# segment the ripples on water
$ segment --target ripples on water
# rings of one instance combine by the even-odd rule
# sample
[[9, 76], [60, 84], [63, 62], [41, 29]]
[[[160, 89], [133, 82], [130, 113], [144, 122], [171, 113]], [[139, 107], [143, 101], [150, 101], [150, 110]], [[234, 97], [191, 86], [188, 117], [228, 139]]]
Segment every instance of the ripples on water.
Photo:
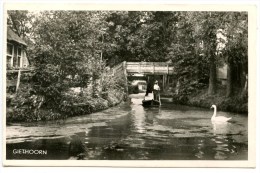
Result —
[[[218, 115], [232, 117], [232, 121], [228, 123], [212, 124], [210, 119], [213, 113], [211, 109], [205, 109], [169, 104], [165, 104], [158, 108], [144, 108], [141, 104], [141, 99], [136, 99], [132, 98], [131, 104], [127, 103], [121, 105], [107, 110], [89, 115], [75, 117], [64, 120], [56, 121], [45, 123], [13, 124], [7, 127], [7, 159], [84, 159], [107, 160], [177, 160], [247, 160], [248, 148], [248, 138], [247, 115], [238, 114], [223, 112], [218, 112]], [[27, 149], [41, 149], [48, 150], [48, 155], [16, 155], [12, 154], [13, 149], [18, 148]]]

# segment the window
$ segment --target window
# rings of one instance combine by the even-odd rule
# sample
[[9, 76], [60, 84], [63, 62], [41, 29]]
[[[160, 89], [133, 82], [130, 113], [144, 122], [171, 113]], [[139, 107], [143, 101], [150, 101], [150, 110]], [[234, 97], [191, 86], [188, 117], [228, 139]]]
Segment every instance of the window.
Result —
[[22, 52], [20, 46], [17, 51], [17, 67], [21, 67], [21, 66]]
[[13, 45], [11, 44], [7, 44], [7, 67], [12, 67], [13, 64], [12, 60], [13, 62]]
[[20, 67], [21, 61], [21, 56], [22, 58], [21, 53], [22, 52], [20, 47], [15, 46], [15, 47], [14, 51], [15, 49], [14, 53], [15, 51], [13, 58], [13, 67], [17, 67], [15, 68]]

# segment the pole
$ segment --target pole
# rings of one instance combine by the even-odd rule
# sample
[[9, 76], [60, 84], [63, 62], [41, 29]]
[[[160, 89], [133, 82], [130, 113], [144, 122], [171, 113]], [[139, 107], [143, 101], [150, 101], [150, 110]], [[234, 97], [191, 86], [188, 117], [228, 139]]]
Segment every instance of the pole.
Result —
[[165, 75], [163, 75], [163, 85], [162, 89], [164, 92], [165, 86]]
[[18, 90], [19, 89], [20, 81], [21, 73], [21, 69], [19, 69], [18, 74], [16, 88], [16, 94]]
[[161, 103], [160, 94], [160, 90], [159, 92], [159, 104], [161, 107]]
[[127, 71], [126, 67], [127, 69], [126, 65], [126, 61], [124, 61], [123, 64], [123, 71], [125, 78], [126, 92], [128, 96], [128, 86], [127, 75]]
[[155, 72], [155, 66], [153, 61], [153, 75]]

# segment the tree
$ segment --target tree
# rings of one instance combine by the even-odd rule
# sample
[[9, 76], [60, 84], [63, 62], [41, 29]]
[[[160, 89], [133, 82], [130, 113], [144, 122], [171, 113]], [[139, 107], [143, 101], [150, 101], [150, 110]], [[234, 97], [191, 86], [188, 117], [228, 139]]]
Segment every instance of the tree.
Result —
[[245, 94], [247, 90], [248, 60], [248, 54], [247, 56], [248, 50], [248, 22], [247, 13], [243, 12], [234, 12], [232, 13], [228, 13], [225, 17], [225, 28], [224, 32], [227, 39], [225, 46], [222, 52], [226, 62], [228, 66], [228, 70], [227, 87], [226, 96], [229, 97], [233, 95], [236, 90], [240, 90], [242, 98]]
[[[229, 64], [231, 80], [228, 83], [227, 92], [232, 88], [231, 81], [238, 83], [243, 78], [240, 86], [244, 86], [245, 77], [247, 73], [247, 43], [245, 42], [247, 29], [246, 16], [240, 13], [212, 12], [157, 12], [135, 11], [106, 12], [102, 11], [45, 11], [32, 17], [33, 33], [30, 33], [35, 43], [33, 49], [36, 59], [44, 55], [44, 65], [52, 64], [58, 71], [58, 78], [57, 83], [63, 84], [69, 75], [74, 79], [78, 75], [79, 84], [82, 89], [91, 83], [93, 96], [97, 95], [102, 87], [102, 75], [105, 71], [105, 65], [114, 65], [123, 61], [163, 61], [172, 60], [176, 72], [176, 76], [184, 87], [182, 89], [184, 93], [188, 94], [197, 89], [208, 84], [208, 95], [216, 94], [217, 86], [217, 82], [216, 69], [225, 63]], [[217, 37], [219, 30], [226, 36], [228, 41], [221, 40]], [[219, 44], [224, 44], [225, 48], [219, 49]]]
[[32, 13], [28, 12], [30, 11], [22, 10], [8, 10], [7, 13], [8, 14], [7, 19], [7, 25], [19, 36], [23, 38], [29, 37], [27, 36], [31, 33], [32, 27], [32, 22], [33, 18]]
[[33, 80], [36, 92], [45, 96], [47, 100], [53, 98], [48, 104], [52, 104], [57, 105], [62, 100], [61, 97], [64, 92], [71, 87], [81, 87], [81, 91], [84, 92], [84, 88], [87, 88], [91, 83], [92, 87], [92, 91], [88, 95], [97, 96], [101, 90], [100, 81], [104, 68], [104, 63], [101, 58], [101, 53], [105, 46], [105, 44], [101, 38], [102, 29], [106, 29], [106, 22], [104, 22], [104, 18], [107, 14], [104, 12], [78, 11], [45, 11], [40, 13], [34, 22], [34, 29], [33, 38], [35, 43], [34, 48], [34, 52], [35, 70], [36, 72]]
[[[114, 12], [109, 15], [106, 20], [110, 24], [107, 33], [107, 41], [113, 45], [110, 50], [106, 52], [106, 56], [110, 64], [114, 65], [123, 61], [166, 61], [167, 49], [170, 43], [171, 37], [171, 28], [168, 26], [170, 22], [176, 18], [171, 12], [162, 12], [131, 11], [127, 12]], [[111, 62], [114, 60], [116, 62]]]
[[193, 12], [189, 14], [189, 21], [193, 23], [194, 29], [194, 37], [202, 43], [202, 53], [207, 62], [209, 69], [209, 81], [208, 94], [211, 95], [215, 94], [217, 91], [217, 79], [216, 72], [217, 66], [221, 66], [222, 65], [224, 61], [222, 57], [218, 55], [218, 41], [217, 34], [219, 30], [224, 28], [225, 25], [224, 16], [228, 13], [224, 12]]
[[175, 70], [176, 77], [178, 81], [178, 85], [183, 86], [178, 90], [178, 94], [183, 96], [187, 96], [202, 88], [210, 82], [208, 82], [209, 76], [209, 61], [205, 47], [205, 43], [203, 35], [204, 29], [201, 24], [201, 18], [203, 18], [202, 14], [195, 12], [171, 12], [171, 19], [168, 23], [167, 29], [169, 32], [166, 38], [170, 38], [167, 45], [167, 59], [171, 59]]
[[179, 91], [179, 94], [186, 95], [190, 94], [194, 88], [192, 87], [193, 83], [198, 81], [198, 72], [199, 72], [197, 68], [198, 61], [197, 61], [199, 57], [197, 55], [196, 48], [195, 44], [196, 44], [193, 33], [193, 27], [191, 23], [187, 22], [187, 12], [177, 12], [172, 14], [172, 16], [175, 16], [175, 20], [172, 20], [168, 28], [171, 32], [167, 35], [171, 35], [170, 45], [167, 50], [168, 54], [167, 57], [172, 60], [173, 64], [175, 68], [176, 76], [180, 85], [183, 86]]

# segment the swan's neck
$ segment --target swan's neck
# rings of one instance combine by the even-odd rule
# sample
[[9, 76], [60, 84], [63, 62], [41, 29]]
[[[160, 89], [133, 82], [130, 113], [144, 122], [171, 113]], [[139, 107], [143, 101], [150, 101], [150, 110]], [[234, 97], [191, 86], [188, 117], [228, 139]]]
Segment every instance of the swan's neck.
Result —
[[214, 107], [214, 112], [212, 118], [215, 118], [216, 117], [217, 109], [218, 108]]

